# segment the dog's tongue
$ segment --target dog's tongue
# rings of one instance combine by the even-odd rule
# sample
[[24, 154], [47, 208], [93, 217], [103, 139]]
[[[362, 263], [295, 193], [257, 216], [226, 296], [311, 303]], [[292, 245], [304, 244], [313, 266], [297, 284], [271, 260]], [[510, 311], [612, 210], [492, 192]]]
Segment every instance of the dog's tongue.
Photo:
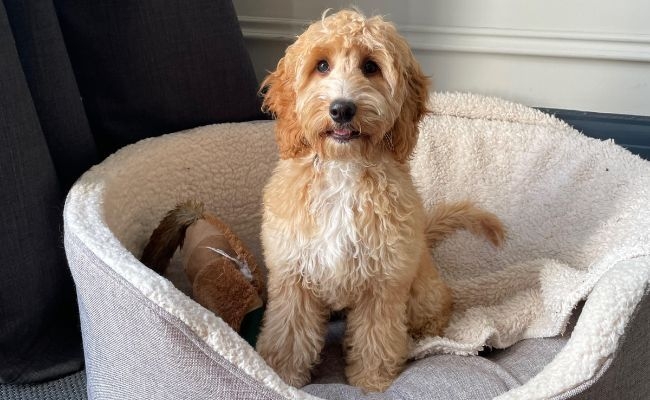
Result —
[[334, 131], [335, 135], [340, 136], [351, 136], [352, 134], [352, 130], [348, 129], [334, 129]]

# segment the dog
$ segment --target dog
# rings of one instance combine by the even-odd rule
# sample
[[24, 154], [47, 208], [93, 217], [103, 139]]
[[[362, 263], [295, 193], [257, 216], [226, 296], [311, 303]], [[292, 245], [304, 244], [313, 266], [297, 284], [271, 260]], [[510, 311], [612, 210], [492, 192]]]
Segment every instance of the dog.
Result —
[[377, 16], [367, 18], [355, 10], [344, 10], [328, 16], [308, 27], [287, 50], [275, 69], [262, 83], [263, 107], [277, 119], [274, 133], [281, 158], [263, 193], [262, 243], [268, 274], [268, 303], [256, 348], [265, 361], [289, 384], [299, 388], [310, 381], [310, 370], [319, 360], [331, 311], [344, 310], [347, 316], [345, 339], [346, 375], [349, 383], [368, 391], [384, 391], [404, 368], [413, 338], [442, 334], [454, 306], [450, 290], [440, 278], [429, 248], [459, 227], [485, 236], [497, 246], [502, 242], [505, 230], [497, 217], [467, 202], [440, 205], [428, 216], [412, 180], [408, 162], [418, 138], [418, 124], [427, 112], [429, 79], [422, 72], [407, 43], [392, 24]]

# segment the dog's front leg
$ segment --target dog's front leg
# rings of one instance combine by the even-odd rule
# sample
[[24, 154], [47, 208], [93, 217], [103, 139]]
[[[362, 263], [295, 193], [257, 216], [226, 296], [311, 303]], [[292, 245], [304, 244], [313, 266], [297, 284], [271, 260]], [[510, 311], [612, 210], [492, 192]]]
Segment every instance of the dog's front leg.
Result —
[[358, 302], [348, 313], [346, 337], [345, 341], [346, 349], [346, 375], [350, 383], [367, 391], [383, 391], [388, 388], [394, 379], [402, 370], [407, 358], [410, 343], [407, 331], [406, 304], [409, 292], [403, 288], [393, 288], [389, 290], [379, 289], [361, 295]]
[[303, 286], [299, 278], [289, 278], [277, 276], [270, 271], [268, 286], [268, 303], [261, 332], [257, 342], [257, 350], [264, 359], [278, 374], [286, 383], [295, 387], [302, 387], [310, 381], [310, 371], [313, 365], [317, 363], [324, 343], [328, 316], [326, 306]]

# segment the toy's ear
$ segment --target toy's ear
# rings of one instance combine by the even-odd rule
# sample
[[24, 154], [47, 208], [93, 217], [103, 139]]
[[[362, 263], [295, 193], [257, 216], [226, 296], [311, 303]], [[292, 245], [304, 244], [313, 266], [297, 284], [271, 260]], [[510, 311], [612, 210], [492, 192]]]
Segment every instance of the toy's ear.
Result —
[[279, 62], [275, 71], [269, 74], [262, 83], [260, 92], [263, 96], [263, 111], [271, 113], [277, 121], [275, 134], [281, 158], [292, 158], [301, 155], [308, 147], [302, 134], [296, 112], [296, 93], [295, 89], [296, 81], [296, 69], [289, 51]]
[[385, 137], [386, 146], [393, 152], [396, 159], [400, 162], [404, 162], [408, 160], [417, 142], [418, 136], [418, 124], [428, 111], [427, 107], [428, 97], [428, 91], [430, 84], [429, 78], [423, 74], [421, 69], [411, 52], [407, 47], [401, 56], [405, 63], [402, 73], [403, 83], [406, 89], [406, 95], [398, 118], [390, 132]]

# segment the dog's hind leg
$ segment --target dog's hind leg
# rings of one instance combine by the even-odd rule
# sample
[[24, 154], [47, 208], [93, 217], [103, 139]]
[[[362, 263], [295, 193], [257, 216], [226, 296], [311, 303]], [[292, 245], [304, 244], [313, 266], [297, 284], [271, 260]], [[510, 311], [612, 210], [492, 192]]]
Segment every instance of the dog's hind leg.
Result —
[[[451, 291], [440, 277], [429, 251], [423, 251], [418, 272], [411, 287], [411, 297], [408, 304], [409, 328], [410, 335], [416, 339], [425, 336], [442, 335], [447, 325], [453, 306], [453, 301]], [[497, 216], [474, 205], [468, 201], [452, 203], [444, 203], [437, 206], [430, 215], [425, 234], [428, 246], [434, 246], [447, 236], [459, 229], [465, 229], [475, 235], [485, 236], [494, 246], [500, 246], [505, 239], [505, 229]]]

